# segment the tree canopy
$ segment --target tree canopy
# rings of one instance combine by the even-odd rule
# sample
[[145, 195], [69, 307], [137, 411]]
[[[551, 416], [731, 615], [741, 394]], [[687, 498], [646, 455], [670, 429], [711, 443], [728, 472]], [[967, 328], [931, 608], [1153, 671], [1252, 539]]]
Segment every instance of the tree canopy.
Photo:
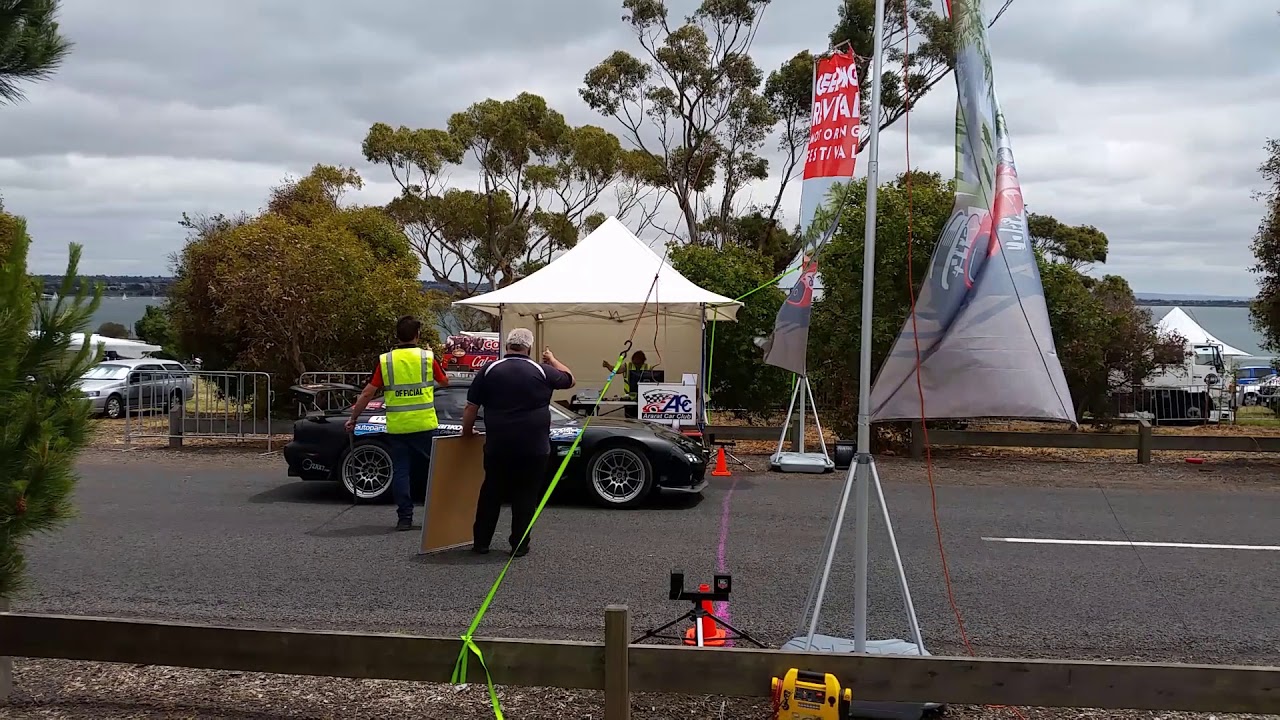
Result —
[[742, 299], [743, 305], [733, 323], [716, 323], [712, 332], [712, 343], [709, 395], [715, 407], [741, 411], [746, 415], [760, 415], [775, 409], [789, 394], [789, 375], [784, 370], [762, 364], [762, 352], [754, 340], [769, 334], [785, 295], [771, 280], [774, 276], [771, 259], [748, 247], [730, 246], [720, 249], [702, 245], [681, 244], [671, 248], [669, 256], [673, 268], [695, 284], [726, 297]]
[[1267, 159], [1259, 166], [1259, 172], [1267, 186], [1254, 197], [1264, 204], [1264, 215], [1252, 242], [1252, 251], [1256, 261], [1251, 270], [1259, 276], [1260, 289], [1252, 304], [1250, 313], [1254, 327], [1264, 336], [1264, 347], [1271, 352], [1280, 351], [1280, 139], [1269, 139], [1266, 144]]
[[[693, 244], [741, 243], [775, 256], [775, 268], [782, 270], [799, 249], [798, 232], [785, 233], [781, 198], [800, 172], [809, 137], [815, 56], [802, 50], [765, 77], [751, 57], [752, 45], [771, 0], [703, 0], [682, 24], [673, 23], [663, 0], [622, 0], [624, 16], [640, 52], [615, 51], [586, 73], [580, 95], [589, 106], [620, 124], [624, 138], [653, 161], [657, 172], [649, 177], [665, 198], [674, 200], [680, 215], [679, 227], [663, 230]], [[915, 104], [955, 67], [951, 22], [934, 11], [932, 0], [909, 0], [907, 8], [896, 2], [886, 7], [885, 68], [880, 112], [874, 114], [882, 128], [895, 123], [908, 109], [904, 76]], [[859, 76], [865, 83], [873, 49], [874, 0], [840, 0], [837, 23], [829, 35], [833, 47], [850, 47], [858, 57]], [[743, 190], [770, 177], [770, 170], [780, 183], [768, 203], [738, 203]], [[870, 93], [863, 92], [862, 149], [871, 126]], [[781, 158], [781, 167], [771, 168], [763, 153], [771, 138]], [[991, 21], [998, 19], [1011, 0], [1007, 0]], [[753, 218], [745, 225], [735, 222], [740, 218]]]
[[419, 263], [397, 223], [378, 207], [341, 206], [343, 191], [363, 185], [355, 170], [319, 165], [307, 176], [272, 189], [266, 211], [255, 217], [183, 218], [192, 235], [179, 256], [170, 300], [173, 337], [183, 352], [201, 356], [207, 367], [276, 373], [277, 381], [291, 383], [303, 372], [346, 367], [371, 367], [377, 354], [391, 345], [394, 322], [399, 315], [416, 314], [430, 318], [425, 326], [434, 329], [433, 304], [418, 282]]
[[[457, 297], [475, 294], [478, 285], [505, 286], [550, 260], [553, 253], [574, 246], [582, 233], [596, 228], [606, 217], [597, 207], [607, 196], [621, 218], [642, 205], [647, 191], [633, 179], [645, 173], [643, 156], [623, 149], [617, 137], [596, 126], [573, 127], [539, 95], [523, 93], [511, 100], [483, 100], [450, 117], [446, 128], [414, 129], [378, 123], [372, 126], [363, 142], [364, 158], [389, 170], [402, 192], [386, 209], [399, 224], [435, 281], [449, 285]], [[473, 190], [449, 182], [461, 173], [474, 174], [472, 166], [462, 169], [465, 161], [479, 170]]]
[[[9, 598], [23, 586], [25, 565], [21, 542], [34, 533], [51, 530], [73, 515], [71, 497], [77, 478], [75, 470], [76, 457], [88, 439], [91, 409], [79, 386], [79, 379], [100, 357], [91, 343], [72, 346], [71, 334], [85, 332], [101, 300], [102, 286], [89, 286], [77, 276], [81, 247], [73, 244], [58, 298], [49, 304], [38, 303], [39, 294], [26, 272], [30, 242], [24, 219], [0, 212], [0, 318], [0, 393], [0, 598]], [[36, 335], [28, 333], [34, 324]]]
[[134, 332], [137, 337], [144, 342], [160, 346], [168, 351], [175, 346], [171, 322], [171, 316], [167, 304], [163, 305], [148, 305], [145, 309], [143, 317], [136, 321], [134, 327]]
[[1039, 251], [1056, 262], [1065, 263], [1076, 271], [1094, 263], [1106, 263], [1108, 244], [1106, 235], [1093, 226], [1067, 226], [1053, 217], [1028, 213], [1028, 227], [1034, 247]]
[[117, 322], [108, 321], [101, 324], [96, 331], [96, 334], [106, 337], [120, 339], [127, 339], [129, 336], [129, 329], [124, 325]]
[[59, 6], [58, 0], [0, 0], [0, 104], [12, 104], [25, 98], [22, 84], [47, 80], [59, 68], [70, 52], [73, 44], [59, 33], [59, 25], [56, 19]]
[[[777, 119], [759, 89], [764, 77], [749, 53], [768, 0], [704, 0], [682, 25], [673, 27], [663, 0], [623, 0], [624, 17], [640, 47], [642, 58], [620, 49], [586, 73], [580, 95], [589, 106], [620, 124], [627, 139], [655, 164], [650, 180], [672, 198], [680, 210], [683, 232], [667, 231], [698, 245], [707, 231], [713, 244], [721, 244], [729, 220], [735, 213], [734, 196], [749, 183], [768, 177], [768, 162], [759, 153]], [[718, 200], [707, 196], [718, 176], [721, 191]], [[710, 216], [720, 221], [708, 228], [703, 223]]]

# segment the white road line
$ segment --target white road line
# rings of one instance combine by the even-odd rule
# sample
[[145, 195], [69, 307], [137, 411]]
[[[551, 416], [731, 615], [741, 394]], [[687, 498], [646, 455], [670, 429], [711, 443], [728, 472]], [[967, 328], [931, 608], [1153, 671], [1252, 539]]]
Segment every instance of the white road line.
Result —
[[1280, 551], [1280, 545], [1203, 544], [1199, 543], [1126, 541], [1112, 540], [1082, 540], [1037, 538], [989, 537], [982, 537], [983, 541], [1008, 543], [1031, 544], [1082, 545], [1091, 546], [1122, 546], [1178, 548], [1221, 550], [1247, 550]]

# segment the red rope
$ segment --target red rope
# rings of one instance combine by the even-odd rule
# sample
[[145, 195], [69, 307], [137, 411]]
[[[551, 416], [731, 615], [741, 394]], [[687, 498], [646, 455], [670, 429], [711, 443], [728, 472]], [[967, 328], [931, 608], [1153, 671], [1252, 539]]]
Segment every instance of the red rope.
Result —
[[[909, 0], [903, 0], [905, 29], [904, 40], [903, 80], [904, 84], [904, 127], [906, 154], [905, 190], [907, 199], [907, 287], [910, 300], [910, 314], [915, 351], [916, 381], [920, 410], [922, 437], [925, 453], [927, 478], [930, 490], [932, 511], [936, 538], [948, 600], [963, 643], [970, 656], [977, 657], [967, 633], [962, 615], [956, 601], [950, 575], [939, 514], [933, 470], [931, 447], [928, 437], [926, 406], [921, 375], [922, 358], [919, 344], [913, 270], [913, 212], [912, 169], [910, 157], [910, 129], [909, 122], [911, 106], [910, 89]], [[1025, 716], [1015, 707], [1008, 707], [1019, 720], [1026, 720]], [[947, 0], [947, 15], [951, 16], [951, 2]]]

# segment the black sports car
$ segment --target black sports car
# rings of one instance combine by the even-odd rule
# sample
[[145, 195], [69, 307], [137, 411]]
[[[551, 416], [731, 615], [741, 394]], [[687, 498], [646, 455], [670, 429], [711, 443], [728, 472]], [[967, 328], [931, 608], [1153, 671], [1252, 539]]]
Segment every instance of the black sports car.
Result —
[[[624, 509], [641, 505], [654, 489], [699, 494], [706, 486], [705, 474], [710, 455], [700, 442], [659, 425], [641, 421], [598, 417], [591, 419], [558, 488], [585, 490], [599, 505]], [[332, 403], [332, 393], [354, 394], [357, 389], [349, 385], [327, 384], [298, 386], [292, 388], [304, 404], [316, 409], [294, 424], [294, 438], [283, 449], [289, 476], [314, 481], [338, 481], [348, 494], [365, 501], [390, 499], [391, 457], [385, 442], [385, 416], [381, 399], [374, 399], [360, 418], [352, 438], [343, 428], [352, 402]], [[459, 433], [470, 380], [453, 377], [449, 386], [435, 388], [434, 401], [441, 433]], [[548, 484], [586, 419], [554, 405], [550, 406], [552, 458], [544, 482]], [[427, 481], [426, 473], [414, 473], [414, 496], [421, 497]], [[483, 432], [483, 409], [475, 430]]]

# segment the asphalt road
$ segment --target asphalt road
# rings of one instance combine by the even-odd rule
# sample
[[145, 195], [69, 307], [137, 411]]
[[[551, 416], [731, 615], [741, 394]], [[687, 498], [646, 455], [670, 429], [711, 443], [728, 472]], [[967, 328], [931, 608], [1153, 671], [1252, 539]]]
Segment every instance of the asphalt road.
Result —
[[[80, 516], [58, 532], [33, 540], [27, 553], [34, 586], [14, 609], [290, 627], [390, 630], [455, 636], [463, 631], [507, 558], [459, 551], [418, 557], [418, 533], [394, 533], [392, 506], [349, 506], [331, 485], [295, 482], [271, 461], [254, 466], [182, 465], [141, 460], [84, 465], [77, 495]], [[988, 536], [1280, 545], [1280, 491], [1180, 487], [1175, 490], [939, 485], [937, 496], [955, 598], [976, 651], [984, 655], [1130, 658], [1276, 664], [1280, 656], [1280, 551], [1018, 544], [983, 541]], [[742, 474], [730, 480], [716, 479], [700, 502], [677, 497], [631, 513], [567, 505], [550, 506], [534, 530], [532, 554], [516, 560], [479, 631], [481, 635], [592, 639], [600, 636], [606, 604], [627, 603], [637, 631], [672, 619], [688, 608], [666, 599], [669, 569], [683, 567], [691, 584], [714, 572], [726, 495], [733, 485], [724, 555], [736, 582], [729, 610], [733, 624], [773, 645], [792, 637], [844, 476]], [[928, 485], [894, 481], [892, 469], [885, 472], [885, 490], [927, 645], [934, 653], [954, 654], [962, 649], [942, 578]], [[907, 629], [882, 522], [872, 528], [870, 625], [872, 638], [905, 636]], [[846, 635], [852, 631], [852, 517], [850, 513], [823, 616], [822, 631]], [[1067, 472], [1107, 472], [1107, 466], [1081, 466]], [[504, 537], [510, 514], [504, 512], [499, 537]]]

